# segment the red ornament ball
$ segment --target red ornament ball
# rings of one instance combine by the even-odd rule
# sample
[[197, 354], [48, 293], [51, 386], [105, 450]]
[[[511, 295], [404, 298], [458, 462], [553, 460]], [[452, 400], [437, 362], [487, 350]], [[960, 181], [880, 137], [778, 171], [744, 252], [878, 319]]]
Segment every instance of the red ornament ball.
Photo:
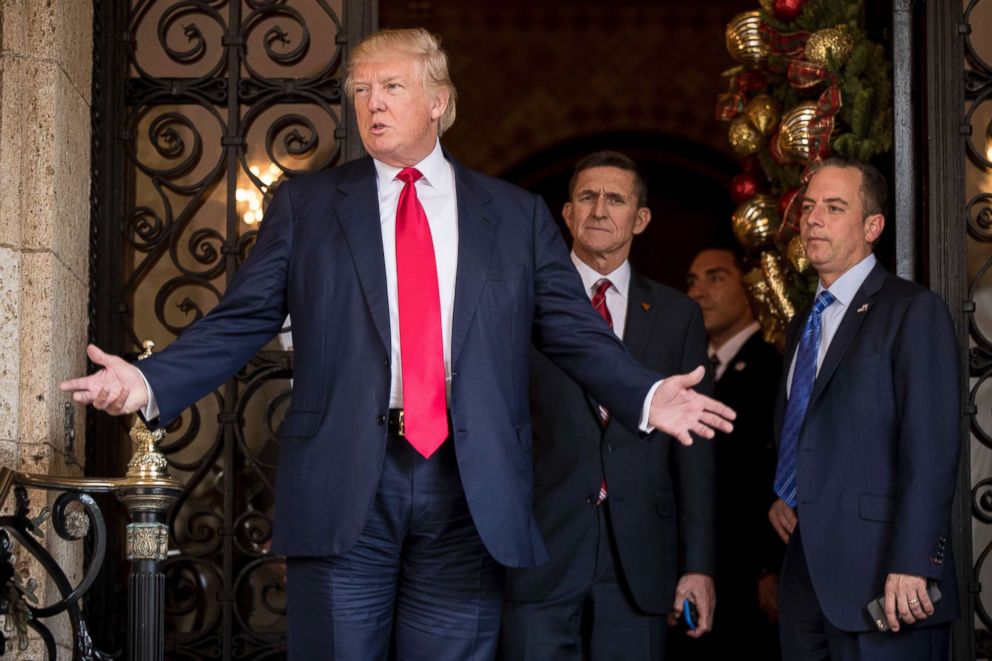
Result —
[[786, 216], [790, 206], [801, 188], [800, 187], [796, 187], [782, 194], [779, 199], [779, 217], [787, 222], [788, 220]]
[[794, 21], [802, 11], [804, 0], [774, 0], [772, 6], [775, 17], [782, 21], [789, 22]]
[[799, 202], [796, 198], [802, 188], [798, 187], [784, 192], [778, 199], [778, 217], [782, 219], [782, 230], [788, 228], [798, 232], [799, 230]]
[[750, 70], [739, 73], [739, 85], [748, 93], [752, 93], [763, 89], [768, 83], [767, 78], [763, 72], [756, 70]]
[[731, 179], [730, 190], [730, 195], [734, 202], [738, 204], [754, 196], [758, 191], [759, 187], [758, 178], [754, 172], [745, 171], [737, 174]]

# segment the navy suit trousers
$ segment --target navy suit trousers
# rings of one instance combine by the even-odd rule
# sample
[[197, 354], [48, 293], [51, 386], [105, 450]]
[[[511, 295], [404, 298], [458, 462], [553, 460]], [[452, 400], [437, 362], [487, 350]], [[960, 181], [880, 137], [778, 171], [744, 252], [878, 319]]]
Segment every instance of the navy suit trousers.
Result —
[[342, 556], [288, 558], [289, 659], [298, 660], [370, 661], [394, 657], [400, 660], [486, 660], [494, 658], [500, 620], [502, 571], [484, 547], [470, 515], [459, 475], [453, 444], [450, 439], [428, 460], [421, 456], [402, 438], [390, 434], [383, 469], [369, 518], [355, 546]]

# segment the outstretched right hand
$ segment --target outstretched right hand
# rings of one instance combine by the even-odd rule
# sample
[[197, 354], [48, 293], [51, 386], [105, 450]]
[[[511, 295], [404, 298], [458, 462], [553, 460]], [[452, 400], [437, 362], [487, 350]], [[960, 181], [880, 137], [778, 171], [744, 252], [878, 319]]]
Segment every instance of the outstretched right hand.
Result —
[[117, 356], [106, 353], [94, 345], [88, 345], [87, 354], [92, 362], [103, 368], [89, 376], [66, 380], [60, 384], [60, 391], [71, 392], [74, 402], [89, 404], [112, 415], [120, 415], [136, 412], [146, 406], [149, 398], [144, 379], [136, 367]]

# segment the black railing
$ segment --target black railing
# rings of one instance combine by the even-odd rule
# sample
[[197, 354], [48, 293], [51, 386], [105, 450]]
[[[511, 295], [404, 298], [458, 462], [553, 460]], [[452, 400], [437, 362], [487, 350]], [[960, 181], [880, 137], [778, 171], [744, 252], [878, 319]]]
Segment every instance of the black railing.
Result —
[[[0, 613], [14, 624], [14, 639], [9, 641], [0, 632], [0, 654], [26, 647], [32, 629], [44, 644], [48, 660], [57, 659], [57, 643], [47, 622], [65, 613], [71, 622], [73, 659], [98, 660], [118, 658], [94, 647], [80, 604], [104, 566], [107, 546], [107, 524], [93, 494], [112, 493], [129, 509], [126, 552], [131, 565], [128, 587], [128, 650], [126, 658], [132, 661], [161, 661], [164, 657], [164, 613], [165, 589], [162, 565], [167, 556], [169, 534], [168, 517], [184, 486], [169, 476], [165, 458], [157, 449], [166, 432], [162, 429], [151, 431], [137, 420], [129, 433], [136, 446], [124, 478], [82, 478], [27, 474], [0, 467], [0, 508], [12, 492], [15, 499], [13, 515], [0, 517]], [[42, 523], [48, 519], [59, 538], [71, 542], [88, 542], [90, 551], [81, 580], [74, 586], [45, 543]], [[33, 557], [58, 591], [58, 600], [42, 605], [33, 595], [40, 578], [18, 574], [14, 555], [23, 551]], [[47, 505], [31, 519], [28, 488], [60, 492], [50, 509]], [[146, 354], [150, 352], [151, 343], [145, 343]]]

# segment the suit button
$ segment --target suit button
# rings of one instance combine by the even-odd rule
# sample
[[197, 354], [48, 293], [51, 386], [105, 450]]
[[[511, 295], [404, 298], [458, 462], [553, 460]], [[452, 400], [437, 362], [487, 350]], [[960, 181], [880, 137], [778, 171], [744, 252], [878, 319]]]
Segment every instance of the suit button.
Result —
[[378, 416], [377, 416], [376, 420], [379, 425], [381, 425], [385, 424], [386, 420], [386, 416], [384, 415], [380, 415]]
[[585, 502], [588, 504], [594, 504], [596, 500], [596, 496], [591, 495], [586, 498]]
[[613, 452], [613, 447], [610, 443], [606, 443], [603, 447], [604, 452], [609, 453]]

